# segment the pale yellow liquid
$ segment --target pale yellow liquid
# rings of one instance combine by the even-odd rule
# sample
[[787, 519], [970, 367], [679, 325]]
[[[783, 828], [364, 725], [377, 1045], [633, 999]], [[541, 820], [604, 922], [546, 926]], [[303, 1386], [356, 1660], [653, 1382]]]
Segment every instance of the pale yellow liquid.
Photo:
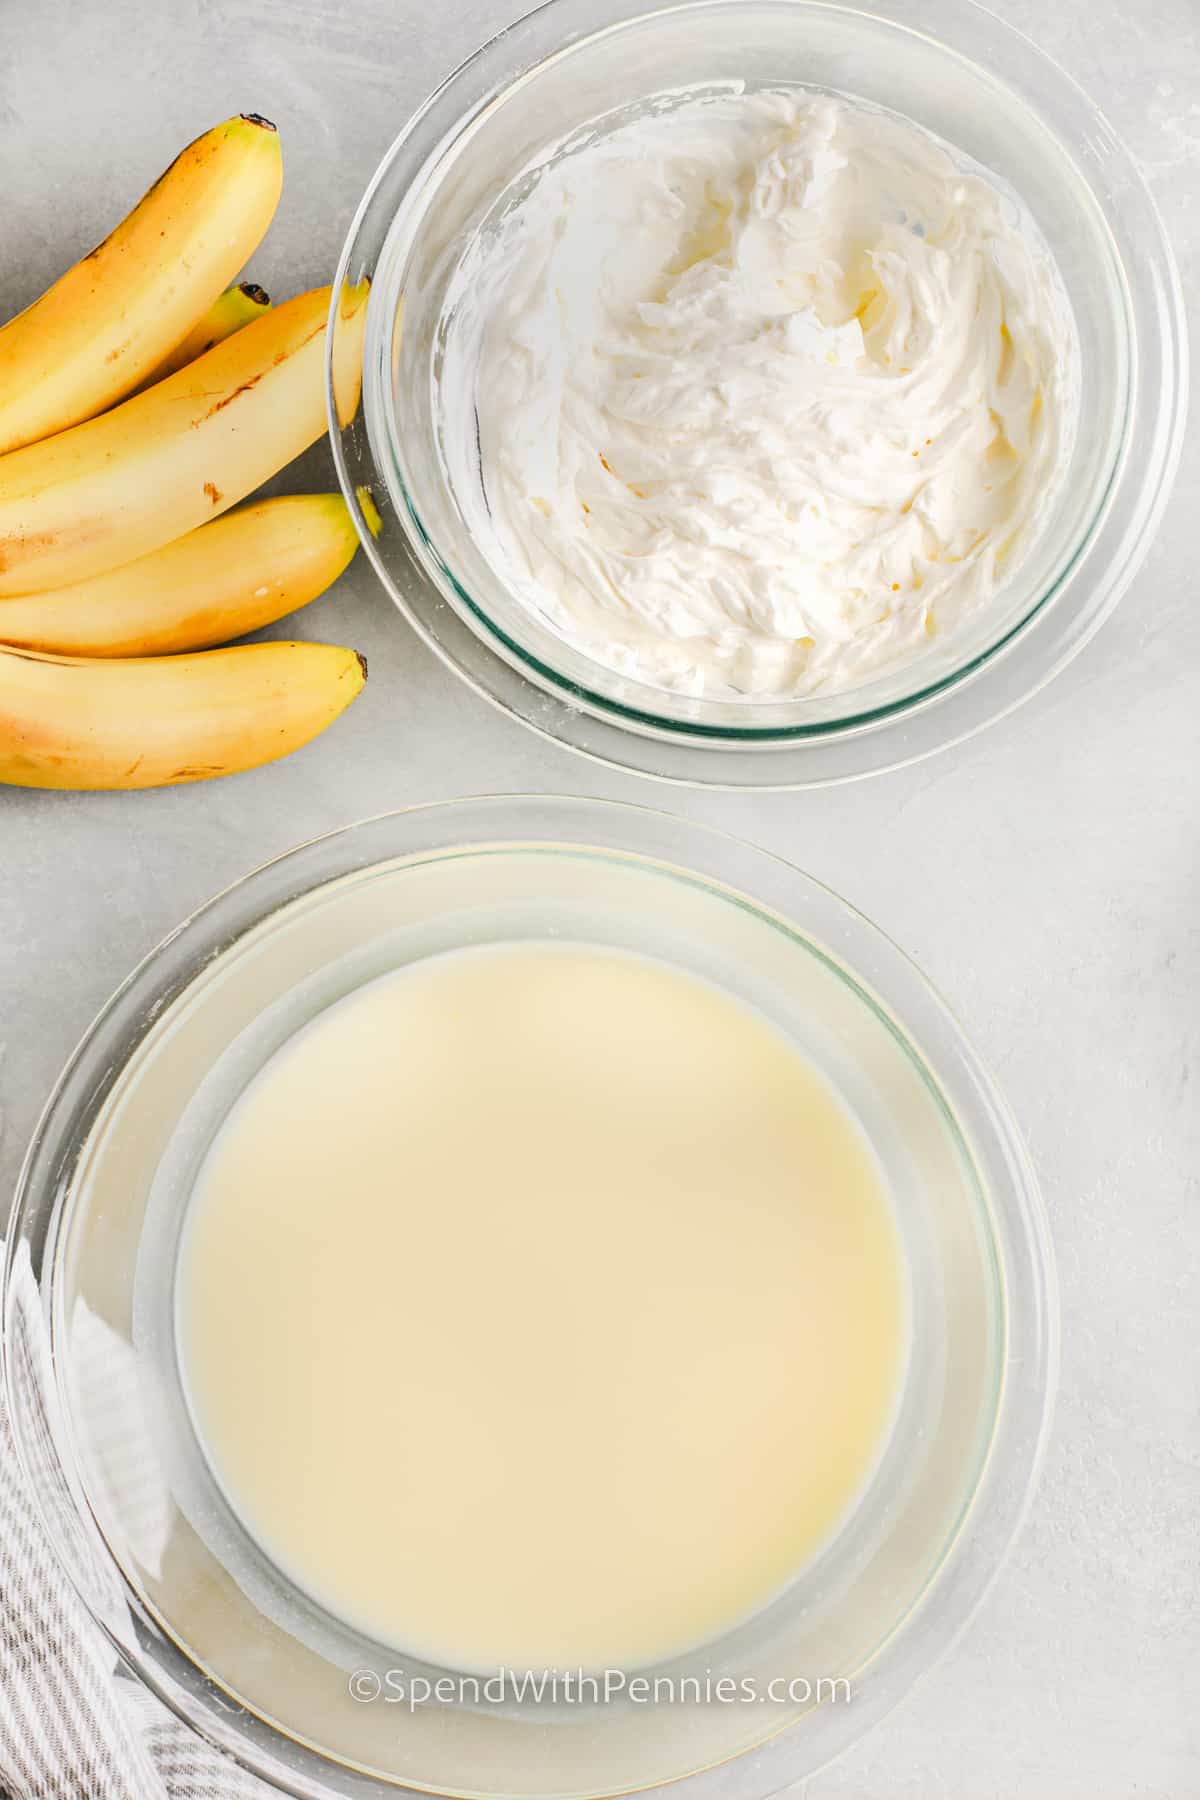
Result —
[[870, 1150], [842, 1102], [780, 1032], [724, 993], [661, 964], [600, 949], [503, 947], [442, 957], [359, 990], [313, 1022], [275, 1056], [236, 1106], [203, 1167], [181, 1255], [178, 1319], [183, 1370], [202, 1440], [231, 1500], [268, 1555], [328, 1608], [376, 1638], [461, 1668], [635, 1667], [709, 1639], [771, 1598], [829, 1537], [868, 1478], [892, 1414], [905, 1340], [903, 1269], [889, 1204]]

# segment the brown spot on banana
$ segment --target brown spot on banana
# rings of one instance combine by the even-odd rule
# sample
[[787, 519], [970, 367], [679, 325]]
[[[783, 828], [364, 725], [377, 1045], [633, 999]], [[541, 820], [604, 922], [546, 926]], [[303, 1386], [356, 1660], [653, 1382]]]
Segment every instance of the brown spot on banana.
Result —
[[203, 490], [206, 495], [214, 506], [218, 505], [222, 498], [221, 492], [213, 482], [209, 481], [203, 484]]
[[273, 366], [277, 366], [286, 360], [290, 355], [294, 355], [298, 349], [302, 349], [325, 330], [327, 321], [323, 318], [305, 338], [298, 345], [291, 349], [285, 349], [276, 353], [273, 359]]
[[17, 532], [0, 541], [0, 575], [13, 565], [13, 558], [7, 546], [18, 552], [33, 549], [48, 547], [57, 541], [57, 534], [49, 532], [38, 534], [29, 534]]
[[235, 400], [241, 395], [252, 390], [261, 379], [261, 372], [220, 399], [198, 420], [193, 421], [193, 428], [197, 427], [208, 419], [214, 416]]

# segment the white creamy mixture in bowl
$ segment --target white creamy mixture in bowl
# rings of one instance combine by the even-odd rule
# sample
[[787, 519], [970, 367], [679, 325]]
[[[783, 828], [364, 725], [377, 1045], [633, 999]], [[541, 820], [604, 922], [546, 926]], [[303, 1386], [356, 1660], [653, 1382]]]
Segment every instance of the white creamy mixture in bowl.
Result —
[[601, 121], [555, 149], [468, 248], [447, 293], [444, 355], [435, 398], [450, 476], [474, 536], [516, 596], [604, 669], [682, 694], [755, 699], [847, 692], [881, 669], [916, 658], [993, 598], [1054, 502], [1070, 453], [1078, 394], [1078, 344], [1068, 298], [1048, 251], [1019, 202], [903, 119], [799, 90], [659, 95], [636, 120], [607, 131]]
[[369, 555], [392, 598], [434, 649], [477, 690], [543, 734], [608, 763], [670, 780], [729, 786], [799, 787], [850, 778], [926, 755], [1006, 713], [1065, 665], [1114, 607], [1146, 551], [1177, 463], [1186, 402], [1186, 349], [1179, 281], [1156, 212], [1135, 164], [1082, 93], [1023, 37], [962, 0], [554, 0], [475, 54], [411, 119], [381, 165], [347, 239], [337, 280], [371, 280], [360, 418], [331, 432], [339, 473]]

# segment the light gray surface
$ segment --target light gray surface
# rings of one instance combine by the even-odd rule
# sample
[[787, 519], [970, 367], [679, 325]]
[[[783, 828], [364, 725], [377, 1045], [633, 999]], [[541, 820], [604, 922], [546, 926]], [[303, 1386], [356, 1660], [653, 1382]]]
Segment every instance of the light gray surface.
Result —
[[[1004, 1083], [1040, 1168], [1058, 1247], [1065, 1314], [1062, 1388], [1047, 1475], [1015, 1554], [967, 1635], [906, 1705], [837, 1766], [807, 1783], [807, 1800], [1191, 1800], [1200, 1795], [1200, 1246], [1197, 1107], [1188, 1072], [1198, 1050], [1200, 756], [1200, 446], [1193, 431], [1174, 501], [1149, 560], [1113, 622], [1048, 693], [971, 744], [909, 771], [848, 788], [801, 796], [699, 796], [610, 775], [537, 740], [469, 694], [412, 638], [362, 564], [301, 619], [299, 634], [355, 643], [371, 660], [368, 691], [330, 735], [288, 762], [222, 783], [140, 796], [55, 796], [0, 790], [0, 1193], [7, 1199], [40, 1104], [80, 1031], [128, 968], [190, 909], [256, 863], [299, 840], [375, 811], [472, 791], [525, 788], [613, 795], [686, 813], [760, 840], [827, 881], [893, 934], [943, 990]], [[0, 0], [0, 317], [19, 308], [109, 227], [184, 141], [230, 111], [260, 109], [281, 125], [288, 175], [279, 217], [251, 272], [280, 296], [328, 278], [357, 197], [394, 130], [436, 79], [520, 8], [520, 0], [214, 0], [135, 5], [133, 0]], [[1200, 19], [1195, 0], [1063, 0], [1058, 8], [1011, 0], [1000, 9], [1073, 71], [1142, 159], [1172, 233], [1189, 294], [1200, 277]], [[334, 485], [323, 446], [288, 485]]]

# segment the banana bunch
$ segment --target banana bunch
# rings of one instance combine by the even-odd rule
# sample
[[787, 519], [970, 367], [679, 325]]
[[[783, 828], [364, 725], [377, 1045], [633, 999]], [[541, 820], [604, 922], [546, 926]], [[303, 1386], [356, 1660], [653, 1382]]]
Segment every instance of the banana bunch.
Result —
[[[314, 290], [274, 308], [260, 288], [234, 280], [271, 221], [281, 191], [282, 163], [275, 127], [254, 114], [219, 124], [187, 148], [110, 237], [0, 331], [0, 782], [48, 788], [140, 788], [227, 774], [285, 756], [324, 729], [362, 689], [367, 667], [355, 652], [322, 644], [280, 641], [214, 650], [307, 604], [342, 574], [358, 544], [342, 498], [324, 493], [255, 501], [247, 496], [325, 433], [324, 362], [331, 289]], [[341, 292], [333, 386], [339, 418], [348, 422], [358, 405], [366, 284]]]

